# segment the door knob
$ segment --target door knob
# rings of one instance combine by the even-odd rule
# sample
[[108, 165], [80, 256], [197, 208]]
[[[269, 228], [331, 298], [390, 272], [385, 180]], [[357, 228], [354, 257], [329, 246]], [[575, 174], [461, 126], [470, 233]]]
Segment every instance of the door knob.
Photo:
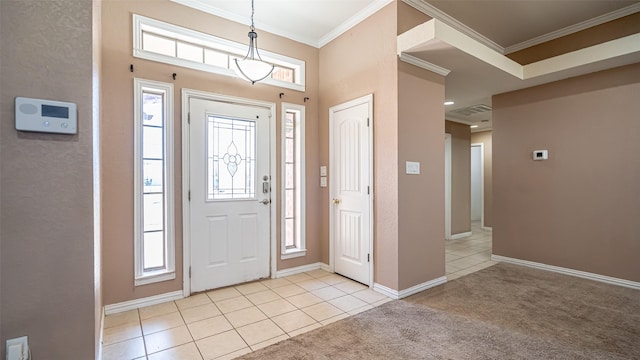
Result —
[[270, 204], [271, 200], [269, 199], [264, 199], [260, 201], [259, 202], [261, 203], [265, 205], [266, 205]]
[[335, 197], [332, 201], [333, 204], [335, 205], [340, 204], [340, 200], [336, 198]]

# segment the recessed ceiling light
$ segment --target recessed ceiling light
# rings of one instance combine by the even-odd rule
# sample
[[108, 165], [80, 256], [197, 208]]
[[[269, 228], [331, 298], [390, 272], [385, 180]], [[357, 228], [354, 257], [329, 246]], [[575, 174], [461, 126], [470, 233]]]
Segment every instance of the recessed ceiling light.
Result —
[[480, 126], [476, 125], [471, 125], [470, 128], [477, 128]]
[[456, 102], [452, 101], [445, 101], [444, 104], [446, 106], [452, 105]]

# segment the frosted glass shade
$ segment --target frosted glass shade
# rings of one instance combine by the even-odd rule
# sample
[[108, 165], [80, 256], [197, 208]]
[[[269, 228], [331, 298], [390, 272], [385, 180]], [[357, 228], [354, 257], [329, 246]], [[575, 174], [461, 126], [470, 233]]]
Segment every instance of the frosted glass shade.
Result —
[[262, 80], [268, 77], [274, 69], [274, 65], [261, 61], [257, 60], [245, 59], [243, 60], [235, 59], [236, 67], [235, 71], [239, 74], [238, 75], [254, 83]]

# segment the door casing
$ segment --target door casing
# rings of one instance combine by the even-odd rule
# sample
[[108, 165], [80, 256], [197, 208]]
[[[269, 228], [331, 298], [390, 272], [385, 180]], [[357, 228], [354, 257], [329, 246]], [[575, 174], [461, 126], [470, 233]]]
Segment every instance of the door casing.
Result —
[[374, 197], [375, 191], [373, 175], [374, 171], [373, 164], [374, 155], [373, 148], [373, 129], [374, 125], [373, 102], [373, 93], [335, 106], [333, 106], [329, 109], [329, 139], [330, 179], [329, 183], [330, 187], [328, 202], [330, 207], [330, 246], [329, 250], [330, 258], [330, 262], [329, 266], [331, 271], [335, 272], [335, 258], [334, 215], [335, 209], [331, 205], [331, 201], [335, 195], [333, 192], [335, 188], [334, 184], [336, 169], [333, 161], [334, 153], [334, 141], [333, 137], [334, 123], [334, 113], [347, 108], [366, 103], [368, 105], [369, 117], [368, 135], [369, 151], [369, 170], [368, 179], [370, 184], [369, 209], [370, 222], [369, 237], [370, 260], [369, 263], [369, 280], [367, 284], [371, 289], [374, 284], [374, 261], [375, 257], [374, 240]]
[[189, 151], [190, 147], [189, 128], [189, 99], [194, 98], [231, 103], [236, 103], [240, 105], [258, 106], [270, 109], [271, 113], [269, 128], [270, 144], [269, 164], [272, 188], [271, 194], [270, 223], [270, 276], [274, 277], [277, 270], [277, 221], [278, 181], [276, 169], [277, 162], [276, 155], [276, 107], [275, 103], [230, 96], [183, 88], [182, 94], [182, 192], [183, 262], [183, 296], [188, 297], [191, 293], [190, 269], [191, 265], [190, 209], [189, 202], [190, 180], [190, 160]]
[[445, 132], [445, 240], [450, 240], [452, 236], [451, 231], [451, 198], [452, 176], [452, 139], [451, 134]]
[[[484, 165], [485, 161], [484, 156], [484, 143], [473, 143], [470, 147], [471, 149], [475, 147], [479, 147], [480, 157], [480, 162], [479, 166], [480, 172], [479, 176], [480, 176], [479, 182], [480, 190], [480, 205], [481, 227], [485, 229], [484, 216], [484, 196], [485, 198], [484, 189]], [[473, 157], [471, 157], [471, 161], [473, 161]]]

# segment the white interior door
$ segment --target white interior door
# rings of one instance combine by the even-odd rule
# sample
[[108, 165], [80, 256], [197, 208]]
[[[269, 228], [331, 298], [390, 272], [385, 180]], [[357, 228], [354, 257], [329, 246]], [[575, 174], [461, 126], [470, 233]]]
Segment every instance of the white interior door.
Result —
[[331, 165], [330, 182], [332, 199], [331, 212], [331, 239], [334, 270], [340, 274], [365, 284], [371, 285], [372, 210], [372, 163], [371, 159], [372, 145], [372, 95], [330, 108], [331, 154]]
[[270, 243], [269, 124], [270, 110], [266, 108], [192, 98], [189, 102], [190, 119], [189, 134], [190, 227], [191, 257], [191, 293], [263, 278], [269, 276]]

